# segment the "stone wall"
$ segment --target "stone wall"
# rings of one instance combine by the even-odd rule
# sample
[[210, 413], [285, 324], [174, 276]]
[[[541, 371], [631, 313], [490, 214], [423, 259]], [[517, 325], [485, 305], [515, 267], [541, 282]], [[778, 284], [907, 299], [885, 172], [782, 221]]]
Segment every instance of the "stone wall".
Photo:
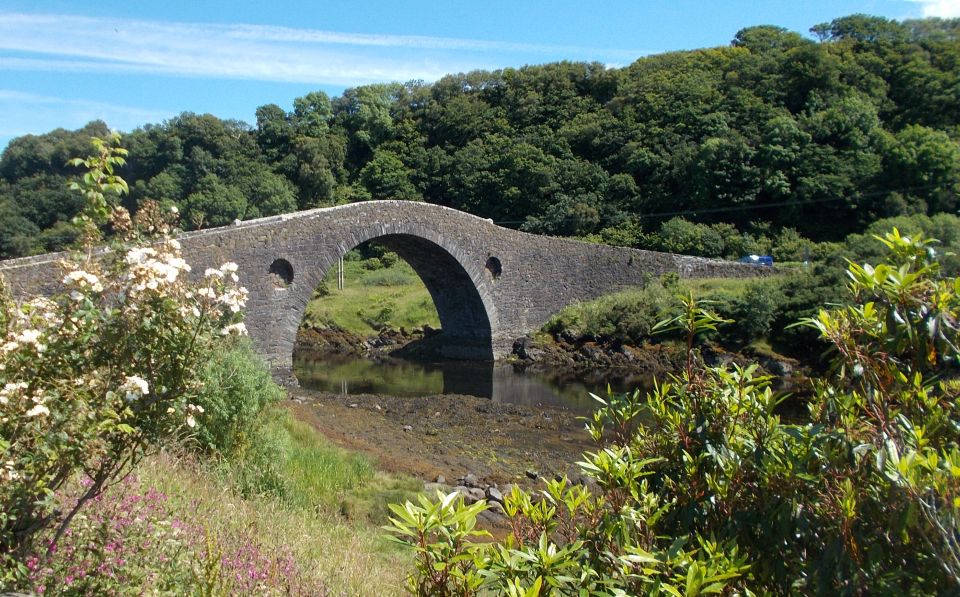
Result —
[[[232, 260], [238, 264], [241, 281], [250, 291], [245, 322], [258, 350], [275, 366], [289, 367], [296, 333], [308, 300], [328, 269], [345, 253], [365, 241], [378, 238], [410, 263], [424, 281], [436, 305], [444, 333], [448, 357], [484, 360], [508, 354], [514, 339], [542, 326], [552, 315], [566, 305], [641, 284], [645, 277], [674, 272], [685, 278], [712, 277], [749, 277], [771, 273], [768, 267], [593, 244], [564, 239], [532, 235], [496, 226], [490, 221], [434, 204], [393, 201], [372, 201], [253, 220], [232, 226], [181, 235], [184, 255], [196, 273]], [[54, 254], [0, 262], [0, 274], [5, 276], [15, 297], [56, 291], [61, 277], [57, 261], [63, 256]]]

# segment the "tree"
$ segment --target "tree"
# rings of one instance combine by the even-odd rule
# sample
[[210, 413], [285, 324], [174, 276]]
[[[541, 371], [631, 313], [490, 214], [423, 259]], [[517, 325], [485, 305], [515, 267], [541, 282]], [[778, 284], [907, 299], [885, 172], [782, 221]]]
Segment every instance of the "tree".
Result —
[[422, 197], [411, 181], [412, 171], [404, 165], [400, 157], [395, 152], [376, 150], [373, 159], [360, 171], [360, 180], [369, 192], [373, 199], [422, 200]]
[[184, 217], [190, 227], [195, 229], [206, 227], [222, 226], [230, 224], [235, 220], [245, 218], [248, 203], [247, 199], [239, 189], [231, 185], [227, 185], [214, 174], [208, 174], [199, 181], [194, 192], [185, 199]]

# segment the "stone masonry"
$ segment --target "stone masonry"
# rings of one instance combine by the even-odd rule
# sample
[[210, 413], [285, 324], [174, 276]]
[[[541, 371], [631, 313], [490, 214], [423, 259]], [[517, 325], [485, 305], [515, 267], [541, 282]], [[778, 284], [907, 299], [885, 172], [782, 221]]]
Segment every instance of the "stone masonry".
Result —
[[[685, 278], [712, 277], [750, 277], [767, 273], [769, 268], [709, 259], [607, 246], [528, 234], [497, 226], [490, 221], [439, 205], [399, 201], [371, 201], [252, 220], [231, 226], [184, 234], [179, 237], [194, 274], [229, 261], [238, 263], [241, 282], [250, 291], [245, 322], [255, 346], [275, 367], [290, 367], [294, 341], [306, 304], [326, 272], [343, 254], [367, 240], [378, 239], [408, 261], [421, 277], [433, 299], [441, 321], [445, 354], [452, 358], [488, 360], [509, 354], [514, 339], [540, 327], [563, 306], [644, 283], [644, 278], [674, 272]], [[0, 262], [0, 269], [16, 298], [56, 292], [61, 278], [58, 262], [62, 255], [52, 254]]]

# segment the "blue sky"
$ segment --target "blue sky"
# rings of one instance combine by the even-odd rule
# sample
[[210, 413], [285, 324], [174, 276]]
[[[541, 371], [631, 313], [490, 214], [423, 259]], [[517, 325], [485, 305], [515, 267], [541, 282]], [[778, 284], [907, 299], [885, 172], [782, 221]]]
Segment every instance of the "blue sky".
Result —
[[293, 99], [317, 88], [337, 96], [345, 88], [379, 81], [433, 80], [448, 73], [541, 63], [564, 59], [594, 61], [621, 67], [646, 54], [727, 44], [741, 27], [770, 23], [804, 33], [815, 24], [858, 12], [900, 19], [927, 16], [960, 17], [960, 0], [797, 0], [711, 1], [669, 0], [551, 1], [527, 0], [472, 2], [355, 0], [351, 2], [307, 1], [176, 0], [81, 3], [63, 0], [4, 0], [0, 7], [0, 149], [16, 135], [43, 133], [58, 127], [77, 128], [97, 117], [121, 132], [189, 111], [254, 122], [255, 107], [272, 102], [290, 110]]

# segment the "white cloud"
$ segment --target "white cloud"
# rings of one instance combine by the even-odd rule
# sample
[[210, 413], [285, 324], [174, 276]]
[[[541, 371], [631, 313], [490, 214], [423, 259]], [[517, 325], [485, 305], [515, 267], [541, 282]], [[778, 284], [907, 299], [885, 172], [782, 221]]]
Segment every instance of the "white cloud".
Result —
[[960, 0], [909, 0], [921, 5], [921, 12], [923, 17], [960, 18]]
[[419, 36], [357, 34], [271, 26], [163, 22], [44, 14], [0, 13], [0, 51], [7, 50], [7, 57], [0, 56], [0, 69], [59, 71], [127, 72], [320, 84], [324, 83], [348, 86], [378, 81], [422, 79], [432, 81], [448, 73], [500, 66], [511, 61], [492, 62], [495, 56], [537, 52], [546, 56], [579, 54], [585, 59], [637, 58], [636, 52]]

